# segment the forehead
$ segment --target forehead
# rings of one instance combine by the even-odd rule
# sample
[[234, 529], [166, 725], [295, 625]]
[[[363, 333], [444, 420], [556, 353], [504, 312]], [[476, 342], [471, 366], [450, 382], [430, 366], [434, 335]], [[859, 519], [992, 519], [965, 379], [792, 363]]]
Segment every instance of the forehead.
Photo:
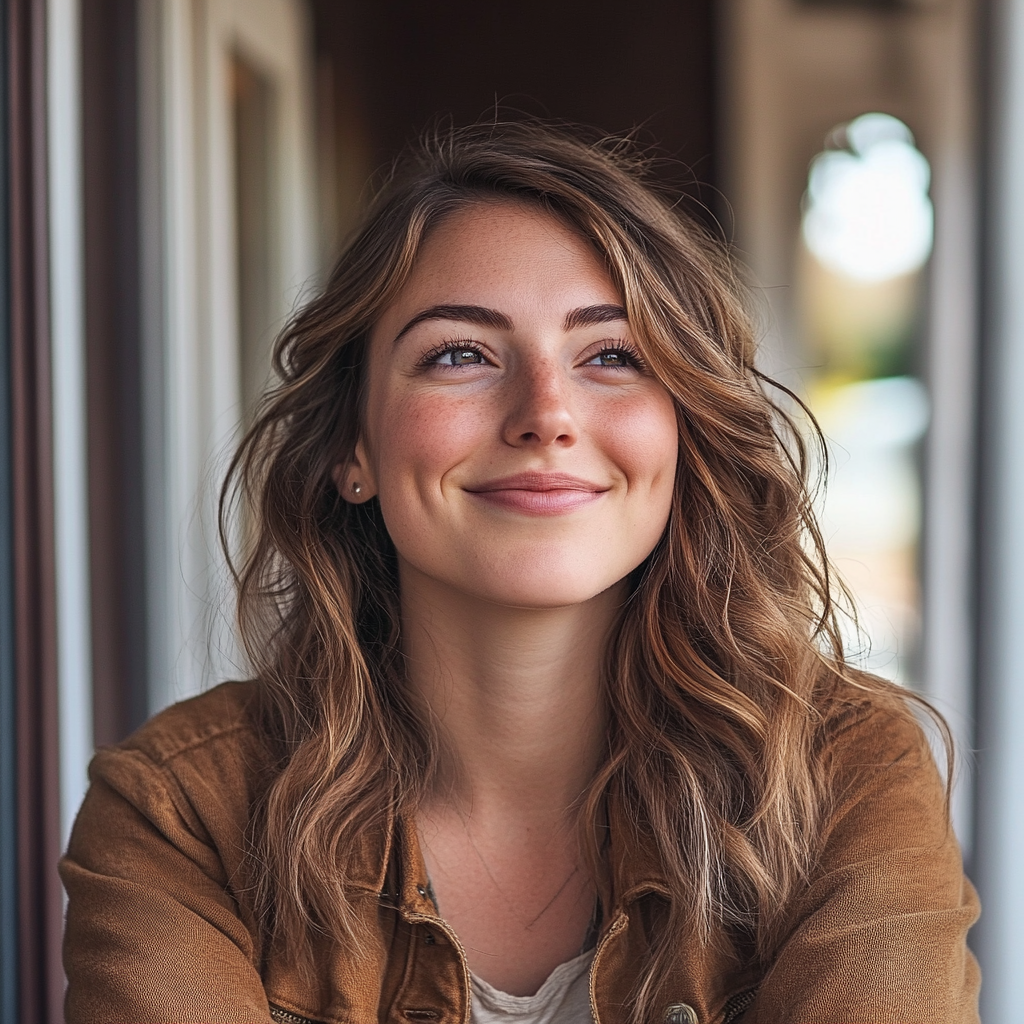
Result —
[[419, 252], [407, 281], [378, 324], [385, 333], [420, 310], [435, 304], [472, 304], [500, 310], [517, 322], [522, 317], [552, 316], [560, 320], [568, 309], [603, 303], [620, 304], [622, 300], [600, 257], [581, 235], [551, 213], [513, 202], [482, 202], [450, 214], [429, 233]]

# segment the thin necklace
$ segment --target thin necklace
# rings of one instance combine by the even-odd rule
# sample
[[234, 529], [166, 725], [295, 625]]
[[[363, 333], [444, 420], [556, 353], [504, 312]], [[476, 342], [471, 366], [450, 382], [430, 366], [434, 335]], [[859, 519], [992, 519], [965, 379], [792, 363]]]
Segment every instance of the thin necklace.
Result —
[[[477, 845], [468, 826], [467, 821], [460, 810], [456, 809], [466, 835], [480, 863], [491, 882], [502, 898], [508, 901], [508, 897], [503, 888], [499, 885]], [[559, 898], [571, 881], [580, 872], [580, 867], [577, 863], [548, 902], [532, 920], [524, 926], [524, 930], [532, 930], [537, 923]], [[436, 897], [433, 893], [432, 881], [428, 878], [429, 886], [435, 907], [439, 911]], [[428, 851], [430, 847], [421, 833], [420, 838], [421, 843]]]
[[533, 920], [525, 926], [525, 930], [531, 930], [534, 926], [556, 901], [568, 885], [571, 880], [579, 871], [579, 865], [576, 865], [555, 894]]

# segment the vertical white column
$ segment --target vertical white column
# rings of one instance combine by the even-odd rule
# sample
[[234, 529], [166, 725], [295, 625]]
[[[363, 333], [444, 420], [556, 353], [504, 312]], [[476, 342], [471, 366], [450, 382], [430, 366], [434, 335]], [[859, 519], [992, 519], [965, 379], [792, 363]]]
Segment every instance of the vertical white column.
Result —
[[978, 316], [976, 286], [976, 184], [966, 115], [950, 126], [950, 138], [936, 156], [933, 195], [936, 208], [936, 243], [932, 259], [926, 377], [933, 411], [925, 451], [924, 645], [924, 692], [949, 723], [956, 739], [957, 757], [952, 810], [956, 832], [968, 858], [973, 843], [972, 756], [974, 734], [973, 651], [972, 560], [974, 555], [975, 415]]
[[85, 328], [82, 275], [82, 140], [80, 107], [82, 94], [78, 0], [50, 0], [47, 9], [47, 61], [50, 229], [50, 303], [53, 374], [53, 456], [55, 508], [57, 595], [57, 658], [60, 735], [60, 828], [65, 843], [88, 783], [86, 772], [92, 752], [92, 649], [89, 604], [89, 505], [86, 439], [85, 370]]
[[982, 991], [982, 1015], [987, 1024], [1016, 1024], [1024, 1004], [1024, 871], [1020, 868], [1024, 841], [1024, 575], [1024, 131], [1024, 1], [1003, 0], [995, 5], [992, 40], [994, 74], [991, 118], [988, 238], [989, 294], [985, 389], [981, 397], [985, 426], [981, 456], [986, 466], [982, 538], [984, 561], [981, 621], [982, 667], [979, 696], [979, 827], [975, 862], [984, 908], [976, 939], [986, 979]]
[[197, 289], [206, 268], [198, 238], [196, 155], [197, 138], [195, 85], [197, 20], [202, 21], [204, 4], [196, 0], [161, 0], [159, 21], [161, 66], [159, 83], [161, 106], [160, 146], [163, 181], [164, 318], [163, 322], [165, 430], [162, 441], [165, 464], [162, 540], [160, 557], [151, 570], [150, 590], [161, 590], [160, 627], [154, 631], [160, 663], [150, 680], [150, 707], [154, 710], [201, 690], [202, 666], [196, 659], [191, 639], [201, 618], [206, 568], [205, 548], [196, 541], [196, 493], [202, 462], [204, 372], [202, 368], [202, 338]]
[[80, 41], [78, 0], [48, 0], [48, 120], [53, 393], [60, 755], [61, 826], [64, 842], [87, 785], [87, 765], [92, 753], [92, 668], [89, 565], [88, 494], [83, 282], [83, 223], [82, 200]]

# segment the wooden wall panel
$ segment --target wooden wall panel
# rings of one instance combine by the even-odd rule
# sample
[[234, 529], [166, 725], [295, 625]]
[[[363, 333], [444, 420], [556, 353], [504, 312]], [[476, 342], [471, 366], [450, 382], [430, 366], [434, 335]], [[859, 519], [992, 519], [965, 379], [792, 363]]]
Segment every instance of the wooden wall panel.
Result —
[[[17, 752], [16, 687], [13, 556], [13, 447], [11, 404], [11, 349], [8, 276], [9, 254], [8, 205], [0, 201], [0, 1022], [7, 1024], [18, 1020], [18, 933]], [[8, 134], [8, 57], [6, 12], [0, 9], [0, 196], [8, 196], [9, 139]]]
[[93, 678], [94, 737], [97, 746], [117, 742], [139, 725], [147, 715], [146, 679], [145, 548], [143, 512], [140, 258], [137, 36], [137, 13], [135, 0], [82, 0], [82, 124], [84, 191], [84, 268]]
[[15, 648], [15, 714], [16, 732], [19, 1024], [55, 1024], [62, 1019], [63, 977], [59, 956], [62, 925], [62, 899], [55, 866], [60, 852], [54, 539], [51, 387], [49, 353], [48, 232], [47, 217], [45, 0], [7, 0], [8, 87], [9, 319], [12, 470], [12, 517]]

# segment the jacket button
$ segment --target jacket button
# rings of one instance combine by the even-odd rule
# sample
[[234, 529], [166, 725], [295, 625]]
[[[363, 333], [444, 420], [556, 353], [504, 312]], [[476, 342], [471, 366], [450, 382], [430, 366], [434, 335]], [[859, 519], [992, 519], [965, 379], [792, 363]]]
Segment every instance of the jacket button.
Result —
[[672, 1003], [667, 1006], [664, 1015], [664, 1024], [699, 1024], [697, 1015], [694, 1009], [689, 1005], [685, 1003]]

